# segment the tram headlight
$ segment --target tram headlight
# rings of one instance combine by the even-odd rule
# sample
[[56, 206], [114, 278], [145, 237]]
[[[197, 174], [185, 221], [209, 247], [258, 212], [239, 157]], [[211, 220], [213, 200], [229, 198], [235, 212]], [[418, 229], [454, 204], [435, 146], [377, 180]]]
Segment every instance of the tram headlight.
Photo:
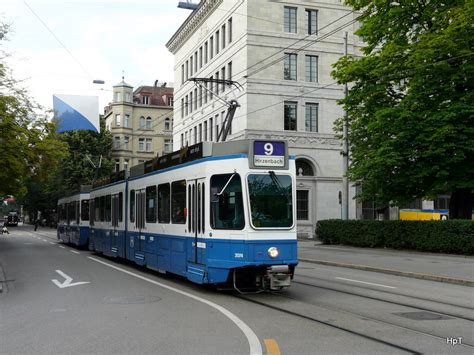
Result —
[[268, 250], [268, 255], [272, 258], [277, 258], [279, 254], [279, 252], [278, 248], [274, 247], [270, 247]]

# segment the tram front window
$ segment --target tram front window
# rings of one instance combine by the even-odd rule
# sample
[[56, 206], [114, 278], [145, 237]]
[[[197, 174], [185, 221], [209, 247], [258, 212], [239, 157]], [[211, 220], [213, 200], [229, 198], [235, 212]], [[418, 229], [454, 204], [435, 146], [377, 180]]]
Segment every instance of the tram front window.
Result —
[[287, 175], [276, 175], [273, 171], [268, 174], [253, 174], [248, 176], [248, 183], [251, 211], [252, 225], [257, 228], [290, 228], [293, 224], [292, 187], [291, 177]]
[[240, 175], [233, 173], [235, 174], [229, 174], [213, 175], [210, 180], [211, 188], [211, 196], [210, 200], [211, 206], [211, 226], [215, 229], [223, 229], [240, 230], [244, 228], [245, 224], [243, 208], [243, 204], [241, 180]]

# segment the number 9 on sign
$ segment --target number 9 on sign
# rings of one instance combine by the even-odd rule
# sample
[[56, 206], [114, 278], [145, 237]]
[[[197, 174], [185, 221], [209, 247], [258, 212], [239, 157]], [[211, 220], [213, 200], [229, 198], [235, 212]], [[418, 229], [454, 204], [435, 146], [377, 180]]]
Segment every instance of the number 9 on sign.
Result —
[[273, 145], [270, 143], [266, 143], [264, 146], [265, 155], [272, 155], [273, 153]]

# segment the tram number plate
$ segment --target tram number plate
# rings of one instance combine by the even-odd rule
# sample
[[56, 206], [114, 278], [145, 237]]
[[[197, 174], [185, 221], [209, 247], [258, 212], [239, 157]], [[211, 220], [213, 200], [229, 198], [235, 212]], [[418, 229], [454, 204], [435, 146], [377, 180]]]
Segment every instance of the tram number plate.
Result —
[[254, 144], [254, 165], [257, 166], [281, 167], [285, 166], [285, 146], [284, 142], [255, 141]]

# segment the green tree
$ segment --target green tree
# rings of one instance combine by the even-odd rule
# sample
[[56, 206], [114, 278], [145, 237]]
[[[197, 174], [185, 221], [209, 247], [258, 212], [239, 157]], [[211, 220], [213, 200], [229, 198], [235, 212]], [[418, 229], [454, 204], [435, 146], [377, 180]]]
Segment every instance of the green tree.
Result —
[[[0, 196], [8, 195], [23, 196], [28, 192], [24, 183], [26, 179], [33, 177], [44, 179], [54, 171], [59, 163], [59, 159], [66, 154], [66, 145], [58, 140], [55, 131], [55, 125], [36, 114], [41, 108], [30, 98], [26, 90], [20, 87], [17, 81], [13, 77], [9, 69], [4, 62], [6, 56], [5, 52], [0, 51], [0, 153], [1, 160], [0, 179]], [[0, 43], [4, 40], [9, 29], [8, 25], [0, 23]]]
[[[388, 203], [402, 204], [419, 197], [432, 197], [440, 193], [452, 192], [450, 210], [451, 218], [470, 218], [473, 203], [474, 175], [474, 52], [474, 0], [423, 1], [346, 0], [346, 3], [363, 14], [360, 18], [361, 26], [356, 33], [364, 39], [363, 57], [345, 56], [335, 64], [333, 75], [339, 83], [351, 83], [347, 98], [341, 101], [348, 113], [350, 156], [349, 178], [362, 184], [360, 199]], [[336, 130], [342, 132], [344, 117], [336, 122]]]
[[[58, 171], [58, 179], [61, 183], [68, 193], [72, 193], [81, 185], [87, 185], [91, 184], [95, 178], [100, 178], [111, 174], [115, 163], [111, 158], [112, 140], [112, 136], [110, 132], [105, 129], [105, 120], [101, 117], [101, 132], [85, 131], [81, 130], [77, 131], [70, 131], [62, 133], [60, 139], [69, 146], [70, 155], [62, 160], [60, 169]], [[100, 161], [100, 168], [95, 168], [92, 163], [97, 167]]]

